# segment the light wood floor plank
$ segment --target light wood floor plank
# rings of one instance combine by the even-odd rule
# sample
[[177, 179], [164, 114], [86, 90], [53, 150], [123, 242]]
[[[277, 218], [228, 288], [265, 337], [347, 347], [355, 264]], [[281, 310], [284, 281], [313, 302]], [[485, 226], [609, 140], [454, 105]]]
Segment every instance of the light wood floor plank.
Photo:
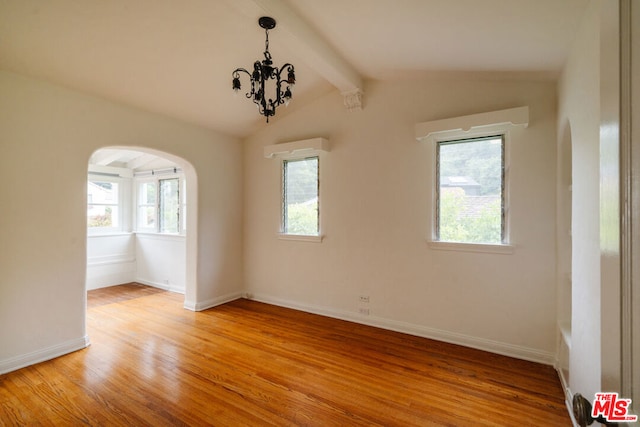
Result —
[[241, 299], [197, 314], [182, 308], [183, 296], [134, 284], [89, 292], [88, 327], [92, 346], [73, 354], [0, 376], [0, 425], [290, 425], [341, 426], [350, 425], [411, 426], [521, 426], [532, 425], [571, 426], [559, 381], [553, 368], [467, 348]]

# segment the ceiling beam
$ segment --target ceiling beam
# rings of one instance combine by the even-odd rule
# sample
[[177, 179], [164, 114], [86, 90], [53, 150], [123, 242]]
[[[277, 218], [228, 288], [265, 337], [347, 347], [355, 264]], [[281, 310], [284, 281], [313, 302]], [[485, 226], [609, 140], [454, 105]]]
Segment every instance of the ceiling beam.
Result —
[[272, 16], [277, 22], [278, 30], [287, 33], [288, 37], [283, 37], [283, 43], [304, 61], [306, 65], [313, 69], [334, 86], [343, 94], [346, 107], [350, 110], [357, 110], [362, 108], [362, 91], [363, 85], [362, 78], [352, 65], [345, 60], [328, 42], [283, 0], [226, 0], [230, 5], [243, 14], [252, 18], [264, 15]]
[[151, 154], [145, 153], [141, 153], [140, 155], [132, 159], [127, 162], [127, 168], [134, 170], [138, 169], [151, 162], [158, 158], [156, 156]]
[[97, 151], [92, 155], [91, 159], [91, 163], [97, 165], [103, 166], [107, 166], [116, 161], [120, 159], [121, 153], [117, 150], [105, 149]]

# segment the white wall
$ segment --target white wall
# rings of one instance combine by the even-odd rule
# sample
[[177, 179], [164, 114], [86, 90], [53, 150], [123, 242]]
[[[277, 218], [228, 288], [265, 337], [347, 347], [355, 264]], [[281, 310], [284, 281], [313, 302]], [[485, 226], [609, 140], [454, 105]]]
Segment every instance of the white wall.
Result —
[[198, 227], [190, 250], [194, 255], [190, 261], [196, 265], [186, 282], [194, 284], [193, 289], [187, 288], [186, 302], [197, 309], [239, 295], [242, 287], [242, 147], [235, 139], [207, 130], [35, 80], [0, 71], [0, 198], [3, 207], [0, 229], [0, 372], [9, 370], [82, 347], [87, 341], [85, 326], [85, 279], [87, 258], [86, 207], [87, 166], [90, 155], [98, 148], [109, 146], [146, 147], [171, 154], [187, 162], [198, 182], [191, 193], [197, 197], [197, 211], [187, 213]]
[[186, 290], [186, 237], [182, 235], [174, 235], [132, 232], [100, 235], [89, 235], [87, 241], [87, 273], [86, 284], [87, 290], [95, 289], [127, 283], [136, 282], [184, 294]]
[[600, 339], [599, 280], [600, 275], [599, 248], [599, 102], [599, 17], [597, 5], [593, 2], [586, 12], [559, 84], [559, 126], [563, 129], [569, 126], [571, 130], [572, 146], [572, 181], [573, 185], [572, 230], [572, 304], [570, 371], [570, 388], [588, 397], [600, 389], [600, 365], [599, 361]]
[[137, 265], [136, 258], [136, 238], [135, 234], [127, 232], [113, 235], [109, 234], [90, 236], [87, 239], [87, 263], [86, 286], [87, 290], [97, 289], [99, 288], [132, 282], [136, 280]]
[[[552, 82], [511, 82], [508, 75], [485, 74], [472, 76], [458, 75], [448, 79], [433, 75], [387, 83], [369, 81], [365, 89], [364, 111], [348, 113], [338, 93], [329, 94], [287, 116], [274, 119], [265, 130], [247, 139], [245, 149], [245, 278], [247, 291], [257, 299], [483, 348], [512, 355], [552, 363], [555, 355], [556, 309], [555, 265], [556, 85]], [[517, 248], [512, 255], [442, 251], [430, 249], [425, 238], [430, 235], [432, 168], [430, 146], [415, 140], [414, 125], [419, 122], [523, 106], [530, 106], [530, 126], [524, 130], [513, 130], [511, 150], [511, 234]], [[321, 243], [285, 241], [277, 238], [280, 210], [280, 163], [263, 157], [264, 145], [323, 136], [330, 140], [331, 150], [321, 166], [321, 213], [325, 240]], [[360, 316], [358, 295], [370, 295], [370, 316]]]
[[186, 258], [186, 241], [184, 236], [175, 235], [157, 234], [136, 233], [136, 245], [135, 249], [136, 259], [136, 275], [135, 281], [175, 292], [185, 293]]
[[604, 390], [620, 390], [620, 347], [619, 186], [619, 106], [618, 9], [617, 2], [592, 0], [586, 10], [559, 83], [559, 111], [558, 130], [559, 140], [566, 129], [570, 128], [572, 144], [572, 240], [571, 341], [569, 363], [569, 394], [580, 393], [592, 401], [594, 393]]

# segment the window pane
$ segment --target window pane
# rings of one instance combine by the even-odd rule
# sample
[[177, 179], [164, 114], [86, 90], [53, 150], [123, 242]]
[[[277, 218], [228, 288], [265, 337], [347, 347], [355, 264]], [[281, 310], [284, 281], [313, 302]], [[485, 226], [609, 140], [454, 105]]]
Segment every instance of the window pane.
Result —
[[159, 180], [160, 202], [160, 232], [167, 233], [179, 233], [179, 181], [176, 177], [172, 179]]
[[157, 231], [157, 181], [151, 181], [149, 182], [141, 182], [138, 186], [138, 200], [139, 200], [137, 212], [138, 222], [138, 228]]
[[318, 186], [318, 167], [319, 161], [317, 157], [307, 159], [284, 161], [283, 229], [284, 234], [305, 235], [318, 235], [319, 231]]
[[182, 228], [183, 232], [186, 232], [187, 227], [186, 220], [187, 207], [186, 200], [186, 179], [183, 179], [182, 182], [182, 209], [180, 213], [180, 214], [182, 218]]
[[118, 206], [98, 205], [93, 205], [89, 204], [87, 212], [87, 223], [88, 227], [118, 227]]
[[88, 181], [88, 202], [95, 204], [118, 204], [118, 183], [110, 182], [92, 181]]
[[503, 141], [502, 136], [475, 140], [438, 143], [438, 177], [439, 185], [437, 233], [439, 241], [499, 244], [503, 242]]
[[140, 204], [146, 205], [144, 204], [155, 205], [156, 203], [156, 182], [145, 182], [140, 184]]
[[139, 206], [138, 211], [139, 216], [139, 220], [138, 225], [142, 228], [147, 228], [156, 229], [156, 206]]
[[88, 227], [119, 227], [119, 214], [118, 210], [119, 194], [119, 183], [103, 181], [89, 180], [87, 188], [87, 223]]

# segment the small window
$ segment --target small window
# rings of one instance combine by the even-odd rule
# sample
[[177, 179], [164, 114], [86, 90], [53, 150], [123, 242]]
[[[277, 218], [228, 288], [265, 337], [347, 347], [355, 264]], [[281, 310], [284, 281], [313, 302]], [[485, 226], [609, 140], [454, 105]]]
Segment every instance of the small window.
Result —
[[88, 181], [87, 195], [88, 199], [87, 212], [87, 227], [93, 229], [116, 230], [120, 228], [120, 194], [119, 183], [105, 180], [95, 180], [90, 178]]
[[290, 160], [283, 160], [283, 188], [282, 233], [290, 235], [313, 236], [319, 236], [319, 157], [310, 157], [309, 158]]
[[139, 190], [138, 197], [139, 195], [138, 214], [138, 229], [145, 229], [156, 230], [157, 226], [157, 194], [156, 181], [150, 182], [143, 182], [139, 184]]
[[178, 178], [172, 178], [170, 179], [160, 179], [159, 182], [159, 206], [160, 228], [160, 233], [178, 233], [180, 230], [180, 211], [179, 182]]
[[186, 209], [186, 181], [181, 177], [173, 177], [164, 179], [160, 178], [140, 180], [137, 185], [137, 196], [138, 200], [137, 209], [137, 232], [145, 232], [175, 234], [184, 233], [186, 229], [185, 213]]
[[436, 149], [436, 206], [435, 241], [448, 242], [501, 245], [506, 243], [505, 210], [505, 143], [503, 135], [487, 137], [437, 142]]

